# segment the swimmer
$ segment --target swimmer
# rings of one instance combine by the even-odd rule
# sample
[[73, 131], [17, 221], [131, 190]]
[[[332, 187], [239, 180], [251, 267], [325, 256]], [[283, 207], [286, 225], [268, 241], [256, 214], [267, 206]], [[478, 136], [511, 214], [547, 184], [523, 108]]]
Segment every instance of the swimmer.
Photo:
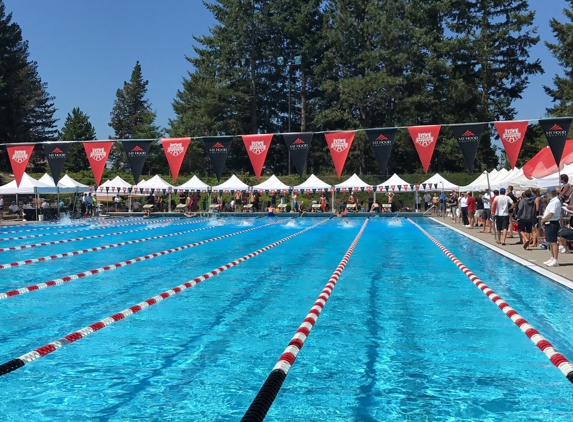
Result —
[[145, 209], [143, 214], [143, 218], [150, 218], [150, 214], [148, 209]]
[[197, 213], [193, 212], [194, 213], [186, 212], [185, 211], [184, 215], [186, 218], [190, 218], [197, 217]]

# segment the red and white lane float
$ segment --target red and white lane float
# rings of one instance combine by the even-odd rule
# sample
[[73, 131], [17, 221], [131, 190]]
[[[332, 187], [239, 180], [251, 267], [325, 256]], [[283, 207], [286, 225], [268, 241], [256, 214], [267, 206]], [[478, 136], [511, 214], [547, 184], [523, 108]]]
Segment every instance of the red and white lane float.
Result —
[[430, 240], [440, 248], [446, 255], [472, 282], [477, 287], [494, 303], [498, 306], [503, 313], [512, 320], [529, 339], [548, 357], [552, 364], [560, 370], [572, 384], [573, 382], [573, 366], [570, 361], [555, 349], [551, 343], [547, 340], [535, 329], [519, 314], [472, 272], [446, 248], [442, 245], [418, 224], [410, 220], [408, 220], [427, 236]]
[[58, 254], [37, 258], [33, 258], [21, 261], [5, 264], [0, 264], [0, 270], [22, 266], [40, 262], [44, 262], [56, 259], [80, 255], [93, 252], [121, 247], [127, 245], [142, 243], [148, 241], [177, 236], [210, 229], [217, 227], [215, 226], [208, 226], [192, 230], [187, 230], [178, 232], [155, 236], [127, 241], [97, 247], [93, 247], [75, 251]]
[[[263, 253], [328, 221], [328, 219], [325, 219], [307, 228], [266, 246], [224, 265], [160, 294], [88, 326], [83, 328], [60, 339], [38, 348], [15, 359], [0, 365], [0, 376], [5, 375], [57, 350], [66, 345], [74, 342], [86, 337], [91, 334], [142, 310], [158, 303], [187, 289], [189, 289], [200, 283]], [[278, 222], [259, 227], [260, 228], [278, 223]]]
[[0, 293], [0, 301], [8, 298], [59, 285], [78, 279], [89, 277], [103, 272], [108, 271], [147, 260], [153, 259], [157, 257], [188, 249], [201, 245], [253, 231], [281, 223], [283, 221], [279, 220], [274, 222], [260, 226], [216, 237], [170, 249], [139, 257], [99, 268], [68, 276], [46, 282], [10, 291], [4, 293]]
[[90, 225], [80, 229], [49, 233], [32, 235], [19, 236], [3, 238], [0, 238], [0, 241], [17, 240], [49, 236], [53, 235], [57, 235], [73, 233], [84, 231], [98, 230], [104, 228], [108, 228], [112, 227], [115, 228], [122, 227], [145, 224], [150, 225], [150, 224], [154, 225], [166, 223], [178, 220], [181, 218], [176, 219], [154, 220], [145, 220], [141, 221], [122, 224], [113, 224], [113, 225], [105, 223], [97, 226]]
[[287, 375], [303, 345], [330, 296], [365, 229], [369, 221], [367, 218], [359, 232], [347, 251], [309, 312], [280, 358], [242, 419], [242, 421], [263, 421], [267, 413], [275, 399]]
[[[55, 241], [43, 242], [32, 244], [22, 245], [4, 248], [0, 248], [0, 253], [10, 251], [21, 250], [26, 249], [46, 246], [58, 244], [63, 244], [78, 241], [107, 237], [139, 232], [144, 231], [155, 230], [163, 226], [161, 225], [156, 225], [154, 226], [131, 230], [121, 231], [97, 235], [68, 239], [64, 239]], [[195, 224], [207, 221], [207, 219], [202, 219], [189, 222], [172, 224], [172, 226], [181, 225], [191, 224]]]

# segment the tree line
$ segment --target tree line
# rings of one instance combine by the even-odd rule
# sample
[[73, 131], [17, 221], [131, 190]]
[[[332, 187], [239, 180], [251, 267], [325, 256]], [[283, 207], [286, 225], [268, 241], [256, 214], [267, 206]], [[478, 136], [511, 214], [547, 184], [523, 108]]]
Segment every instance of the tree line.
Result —
[[[136, 63], [129, 80], [117, 90], [109, 125], [114, 131], [112, 138], [129, 139], [259, 133], [316, 132], [307, 163], [307, 173], [334, 173], [329, 151], [320, 131], [512, 120], [516, 114], [514, 105], [528, 85], [530, 77], [544, 72], [541, 61], [530, 58], [530, 49], [540, 41], [527, 0], [220, 0], [205, 4], [218, 21], [209, 34], [195, 37], [194, 57], [186, 57], [192, 67], [173, 101], [174, 116], [164, 130], [156, 125], [140, 63]], [[27, 43], [0, 0], [0, 108], [0, 135], [4, 142], [95, 139], [95, 131], [86, 115], [78, 107], [70, 111], [60, 132], [55, 129], [54, 102], [37, 72], [37, 64], [29, 59]], [[551, 117], [573, 116], [573, 51], [569, 34], [573, 28], [573, 0], [568, 0], [569, 8], [564, 11], [565, 23], [555, 18], [549, 22], [557, 42], [546, 44], [563, 69], [563, 76], [555, 75], [553, 87], [543, 87], [554, 105], [546, 111]], [[465, 172], [465, 163], [450, 129], [442, 128], [429, 171]], [[415, 173], [421, 168], [418, 156], [406, 130], [399, 130], [388, 165], [388, 173]], [[358, 132], [345, 167], [345, 173], [379, 174], [379, 168], [364, 132]], [[498, 136], [490, 125], [481, 138], [474, 172], [506, 165], [492, 141]], [[210, 165], [201, 141], [193, 141], [186, 155], [181, 172], [211, 177]], [[275, 137], [265, 163], [265, 172], [285, 175], [295, 171], [288, 163], [287, 149], [279, 137]], [[253, 171], [240, 138], [233, 141], [226, 165], [228, 174]], [[547, 144], [539, 126], [530, 124], [517, 165], [521, 165]], [[168, 173], [168, 166], [158, 143], [154, 143], [144, 173]], [[79, 143], [73, 149], [66, 170], [75, 171], [90, 167]], [[114, 169], [123, 170], [127, 166], [119, 143], [115, 145], [110, 159]], [[5, 156], [0, 162], [3, 169], [10, 169]]]

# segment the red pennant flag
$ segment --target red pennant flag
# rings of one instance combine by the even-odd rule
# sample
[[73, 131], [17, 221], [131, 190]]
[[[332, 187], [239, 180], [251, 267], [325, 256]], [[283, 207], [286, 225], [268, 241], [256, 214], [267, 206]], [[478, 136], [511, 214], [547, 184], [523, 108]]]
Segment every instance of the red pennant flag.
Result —
[[83, 144], [97, 185], [99, 185], [103, 174], [109, 153], [113, 144], [113, 141], [102, 141], [100, 142], [84, 142]]
[[494, 124], [502, 142], [512, 170], [515, 167], [517, 160], [527, 129], [528, 121], [506, 121], [502, 122], [494, 122]]
[[338, 178], [341, 178], [342, 171], [350, 149], [356, 132], [332, 132], [330, 133], [325, 133], [326, 141], [332, 157]]
[[163, 147], [173, 178], [175, 183], [177, 179], [182, 163], [184, 157], [190, 142], [191, 138], [170, 138], [168, 139], [161, 139], [161, 143]]
[[274, 134], [259, 134], [255, 135], [241, 135], [256, 176], [258, 181], [261, 175], [263, 166]]
[[427, 126], [418, 126], [408, 127], [409, 132], [418, 153], [421, 162], [425, 172], [427, 174], [436, 143], [441, 127], [441, 125], [429, 125]]
[[32, 153], [34, 149], [34, 145], [33, 144], [29, 145], [23, 145], [7, 146], [7, 151], [14, 175], [16, 182], [18, 188], [21, 181]]

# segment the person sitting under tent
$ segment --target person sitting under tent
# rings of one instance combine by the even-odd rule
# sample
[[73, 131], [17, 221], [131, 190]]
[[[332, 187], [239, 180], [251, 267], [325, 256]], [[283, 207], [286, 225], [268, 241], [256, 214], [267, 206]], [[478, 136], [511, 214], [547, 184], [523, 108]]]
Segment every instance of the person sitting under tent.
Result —
[[19, 209], [15, 202], [12, 202], [9, 208], [12, 214], [17, 214]]

